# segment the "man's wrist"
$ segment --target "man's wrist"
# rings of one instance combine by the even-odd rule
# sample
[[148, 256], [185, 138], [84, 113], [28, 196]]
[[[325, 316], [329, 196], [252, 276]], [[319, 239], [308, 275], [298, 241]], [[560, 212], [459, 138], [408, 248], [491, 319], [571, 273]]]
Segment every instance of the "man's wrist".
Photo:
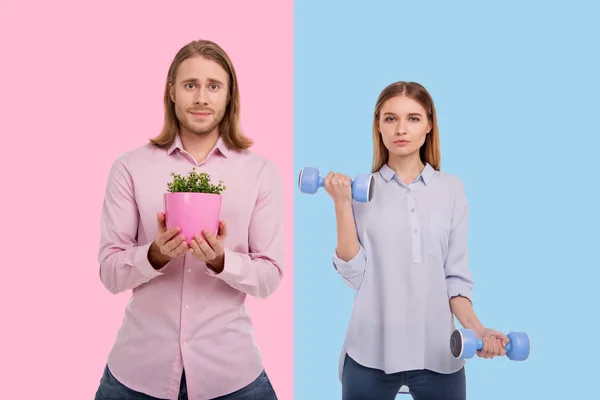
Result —
[[170, 258], [161, 254], [156, 242], [152, 242], [148, 252], [148, 261], [156, 271], [164, 267], [170, 260]]
[[207, 267], [211, 269], [214, 272], [218, 274], [222, 272], [224, 269], [224, 254], [219, 256], [213, 260], [206, 262]]

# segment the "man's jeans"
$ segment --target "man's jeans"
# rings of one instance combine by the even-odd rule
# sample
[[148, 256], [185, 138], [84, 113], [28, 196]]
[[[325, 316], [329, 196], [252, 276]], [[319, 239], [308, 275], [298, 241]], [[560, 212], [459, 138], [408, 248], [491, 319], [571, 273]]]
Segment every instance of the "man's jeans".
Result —
[[[119, 382], [112, 374], [107, 366], [105, 366], [104, 373], [101, 379], [99, 387], [94, 400], [163, 400], [140, 393], [128, 388]], [[213, 399], [214, 400], [277, 400], [276, 395], [269, 379], [264, 370], [254, 381], [247, 386], [235, 392]], [[182, 377], [178, 400], [188, 400], [185, 374], [185, 370]]]

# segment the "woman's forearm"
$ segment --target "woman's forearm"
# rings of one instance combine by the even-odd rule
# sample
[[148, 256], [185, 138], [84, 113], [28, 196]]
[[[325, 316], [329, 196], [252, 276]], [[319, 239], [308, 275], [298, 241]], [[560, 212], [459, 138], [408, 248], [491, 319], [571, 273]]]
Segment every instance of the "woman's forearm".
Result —
[[472, 304], [467, 298], [461, 296], [457, 296], [450, 299], [450, 307], [452, 312], [456, 317], [462, 326], [467, 329], [475, 329], [482, 328], [483, 326], [473, 309]]
[[344, 261], [347, 262], [354, 258], [358, 253], [360, 249], [356, 231], [355, 221], [351, 202], [344, 202], [339, 204], [335, 204], [336, 225], [337, 231], [337, 241], [336, 252], [338, 257]]

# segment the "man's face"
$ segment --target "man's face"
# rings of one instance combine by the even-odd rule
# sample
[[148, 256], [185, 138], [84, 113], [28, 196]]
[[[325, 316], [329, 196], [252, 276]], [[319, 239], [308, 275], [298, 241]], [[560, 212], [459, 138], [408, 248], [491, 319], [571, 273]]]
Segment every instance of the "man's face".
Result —
[[170, 96], [175, 105], [176, 115], [181, 125], [182, 131], [197, 135], [204, 135], [216, 131], [224, 115], [228, 101], [228, 95], [229, 85], [227, 73], [217, 62], [199, 56], [190, 58], [182, 62], [177, 70], [175, 82], [170, 88]]

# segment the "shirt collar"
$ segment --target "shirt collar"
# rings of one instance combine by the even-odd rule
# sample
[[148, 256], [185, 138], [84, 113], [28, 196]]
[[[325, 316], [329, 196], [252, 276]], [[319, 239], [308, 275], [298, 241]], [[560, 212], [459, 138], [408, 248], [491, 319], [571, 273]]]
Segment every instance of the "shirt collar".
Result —
[[181, 135], [177, 134], [173, 142], [167, 152], [168, 155], [171, 155], [176, 149], [183, 150], [183, 147], [180, 136]]
[[[217, 150], [225, 157], [227, 158], [230, 150], [224, 142], [221, 135], [218, 139], [213, 149], [209, 152], [209, 156]], [[170, 155], [177, 149], [184, 151], [183, 146], [180, 135], [177, 134], [172, 144], [169, 148], [167, 152], [168, 155]]]
[[214, 147], [211, 151], [211, 153], [218, 149], [221, 154], [225, 157], [227, 158], [230, 150], [224, 142], [221, 135], [220, 135]]
[[[435, 172], [433, 168], [429, 163], [425, 163], [425, 167], [419, 176], [416, 180], [420, 179], [427, 185], [429, 184]], [[380, 175], [387, 181], [389, 181], [395, 177], [396, 173], [385, 163], [379, 171]]]

